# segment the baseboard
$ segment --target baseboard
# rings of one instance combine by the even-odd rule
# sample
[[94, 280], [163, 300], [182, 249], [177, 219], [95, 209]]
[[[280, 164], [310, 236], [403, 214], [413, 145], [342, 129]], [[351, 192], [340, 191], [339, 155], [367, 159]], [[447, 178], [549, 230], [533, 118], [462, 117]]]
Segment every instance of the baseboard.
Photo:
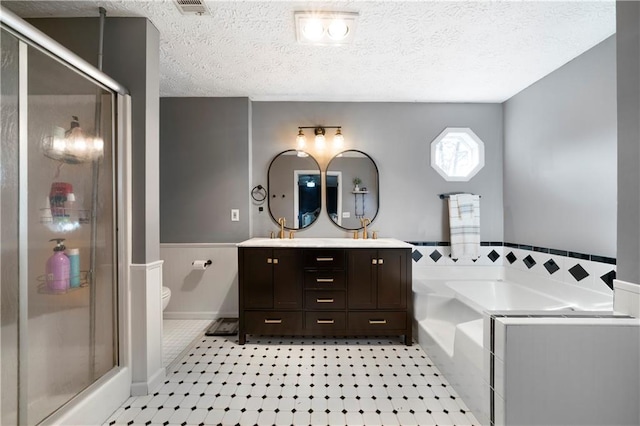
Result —
[[206, 319], [214, 319], [224, 317], [229, 317], [238, 318], [238, 312], [177, 312], [166, 312], [166, 310], [163, 314], [163, 319], [187, 320]]
[[153, 392], [161, 386], [166, 376], [166, 372], [165, 368], [160, 368], [155, 372], [147, 382], [133, 382], [131, 385], [131, 396], [140, 396], [147, 395]]

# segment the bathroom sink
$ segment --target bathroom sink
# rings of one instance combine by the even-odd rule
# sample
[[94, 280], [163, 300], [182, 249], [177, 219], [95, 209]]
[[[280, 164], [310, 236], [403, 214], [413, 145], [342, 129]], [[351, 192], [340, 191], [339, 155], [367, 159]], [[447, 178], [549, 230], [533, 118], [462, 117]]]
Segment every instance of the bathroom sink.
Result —
[[298, 247], [321, 248], [325, 247], [332, 248], [411, 248], [411, 245], [402, 241], [393, 238], [371, 239], [337, 238], [300, 238], [288, 239], [254, 238], [237, 244], [240, 247]]

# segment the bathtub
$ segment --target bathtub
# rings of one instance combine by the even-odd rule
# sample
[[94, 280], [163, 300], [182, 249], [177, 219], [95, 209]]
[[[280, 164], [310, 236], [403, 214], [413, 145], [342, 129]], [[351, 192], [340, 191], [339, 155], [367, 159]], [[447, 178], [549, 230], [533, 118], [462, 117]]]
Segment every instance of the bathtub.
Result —
[[517, 283], [505, 281], [451, 281], [444, 284], [454, 292], [457, 298], [480, 313], [487, 311], [518, 310], [548, 310], [575, 309], [573, 304], [539, 292]]
[[579, 310], [612, 311], [612, 297], [578, 288], [567, 288], [555, 284], [548, 286], [544, 284], [535, 287], [497, 279], [473, 280], [456, 280], [416, 278], [414, 273], [413, 286], [413, 296], [415, 323], [415, 338], [482, 424], [487, 424], [488, 389], [484, 381], [485, 373], [485, 352], [483, 336], [485, 313], [495, 311], [568, 311]]

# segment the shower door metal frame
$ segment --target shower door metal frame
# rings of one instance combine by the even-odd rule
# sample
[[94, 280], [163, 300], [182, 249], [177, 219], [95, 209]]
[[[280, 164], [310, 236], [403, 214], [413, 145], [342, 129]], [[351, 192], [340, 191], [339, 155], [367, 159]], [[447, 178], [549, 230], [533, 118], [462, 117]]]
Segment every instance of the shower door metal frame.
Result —
[[[130, 319], [129, 279], [131, 228], [131, 155], [130, 148], [131, 126], [131, 100], [126, 88], [63, 46], [22, 20], [0, 5], [0, 27], [18, 39], [19, 53], [19, 89], [18, 93], [19, 137], [19, 213], [28, 211], [27, 187], [28, 181], [27, 129], [28, 119], [27, 55], [29, 47], [36, 48], [99, 86], [109, 89], [114, 95], [112, 106], [112, 158], [113, 180], [112, 184], [113, 202], [113, 255], [114, 299], [113, 329], [114, 339], [114, 367], [82, 390], [56, 411], [43, 420], [42, 424], [54, 424], [82, 398], [83, 394], [91, 395], [110, 381], [117, 382], [120, 390], [123, 382], [131, 382], [130, 367], [131, 363], [129, 323]], [[25, 357], [27, 353], [28, 293], [28, 263], [28, 244], [18, 244], [19, 261], [18, 371], [18, 424], [26, 424], [28, 420], [27, 410], [28, 402], [28, 381]], [[19, 241], [28, 241], [28, 224], [26, 220], [19, 220], [18, 229]]]

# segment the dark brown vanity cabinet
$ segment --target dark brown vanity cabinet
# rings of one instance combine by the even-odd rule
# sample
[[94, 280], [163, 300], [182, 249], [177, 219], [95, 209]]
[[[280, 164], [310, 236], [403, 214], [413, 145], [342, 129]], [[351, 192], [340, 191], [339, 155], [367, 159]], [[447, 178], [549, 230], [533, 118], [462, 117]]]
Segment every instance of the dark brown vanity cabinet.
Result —
[[[266, 248], [240, 248], [238, 253], [239, 271], [240, 329], [246, 329], [245, 333], [256, 334], [286, 334], [292, 331], [298, 331], [302, 329], [302, 318], [300, 312], [290, 312], [302, 310], [302, 303], [303, 276], [300, 266], [300, 251], [296, 249]], [[244, 335], [240, 333], [240, 343], [244, 344]]]
[[350, 309], [390, 309], [405, 310], [407, 306], [407, 288], [409, 284], [407, 273], [407, 252], [399, 249], [380, 249], [376, 250], [362, 249], [353, 249], [348, 251], [348, 272], [349, 292], [348, 296]]
[[301, 336], [319, 335], [326, 336], [353, 336], [404, 335], [406, 344], [411, 345], [411, 264], [410, 249], [400, 248], [378, 249], [343, 248], [272, 248], [238, 247], [240, 312], [239, 317], [239, 342], [244, 345], [247, 334]]
[[347, 269], [348, 295], [348, 316], [347, 320], [351, 331], [357, 334], [373, 335], [400, 334], [405, 335], [405, 343], [410, 344], [412, 319], [411, 310], [411, 289], [410, 280], [411, 274], [410, 251], [401, 249], [353, 249], [348, 251]]
[[343, 335], [347, 332], [346, 313], [346, 289], [345, 266], [345, 251], [341, 249], [304, 249], [304, 259], [302, 265], [305, 274], [304, 305], [304, 325], [306, 334], [335, 335]]

